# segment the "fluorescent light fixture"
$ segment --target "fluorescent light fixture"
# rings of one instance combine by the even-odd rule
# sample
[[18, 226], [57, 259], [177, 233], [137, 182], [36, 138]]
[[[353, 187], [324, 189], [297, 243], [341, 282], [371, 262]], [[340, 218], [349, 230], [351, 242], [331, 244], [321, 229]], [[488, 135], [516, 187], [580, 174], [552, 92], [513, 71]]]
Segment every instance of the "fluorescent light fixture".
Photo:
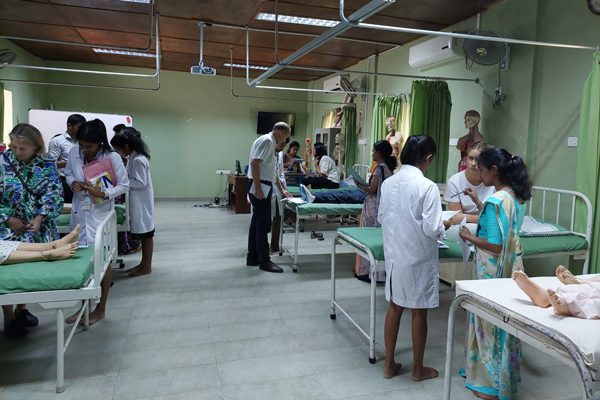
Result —
[[136, 3], [149, 4], [150, 2], [150, 0], [120, 0], [120, 1]]
[[[306, 25], [324, 27], [332, 27], [337, 25], [340, 21], [314, 18], [284, 15], [278, 14], [278, 22], [285, 23]], [[271, 21], [275, 21], [275, 14], [271, 13], [259, 13], [255, 18], [258, 20]]]
[[109, 49], [97, 48], [92, 48], [95, 53], [107, 54], [118, 55], [132, 56], [136, 57], [140, 57], [155, 58], [157, 54], [150, 53], [146, 53], [131, 51], [126, 51]]
[[[231, 67], [235, 68], [246, 69], [246, 64], [228, 63], [224, 63], [223, 66], [226, 67]], [[255, 65], [248, 65], [249, 69], [262, 70], [268, 70], [269, 68], [270, 67]]]

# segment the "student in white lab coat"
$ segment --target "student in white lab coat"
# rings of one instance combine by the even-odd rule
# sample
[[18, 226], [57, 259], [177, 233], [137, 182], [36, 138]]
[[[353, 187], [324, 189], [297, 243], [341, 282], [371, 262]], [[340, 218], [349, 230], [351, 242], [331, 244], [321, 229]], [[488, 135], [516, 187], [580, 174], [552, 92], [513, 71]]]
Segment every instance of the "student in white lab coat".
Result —
[[150, 274], [152, 270], [153, 240], [155, 231], [154, 214], [154, 195], [149, 163], [150, 156], [146, 145], [137, 129], [130, 127], [125, 127], [111, 139], [111, 146], [124, 158], [128, 158], [126, 168], [130, 183], [130, 197], [129, 195], [131, 230], [133, 236], [141, 240], [142, 248], [142, 258], [139, 265], [129, 270], [129, 276], [133, 277]]
[[[77, 135], [78, 144], [70, 150], [65, 173], [66, 182], [74, 192], [71, 216], [71, 230], [78, 224], [82, 227], [79, 237], [80, 244], [93, 246], [97, 227], [114, 207], [114, 198], [128, 191], [129, 187], [129, 180], [124, 166], [120, 156], [112, 150], [109, 144], [104, 123], [98, 119], [94, 119], [83, 124], [78, 128]], [[83, 167], [88, 163], [105, 158], [110, 159], [116, 178], [116, 184], [113, 188], [101, 189], [88, 182], [84, 175]], [[90, 315], [90, 325], [104, 318], [105, 308], [111, 281], [111, 269], [108, 268], [101, 283], [102, 292], [101, 299], [95, 310]], [[67, 318], [67, 323], [74, 323], [77, 317], [77, 313]], [[97, 205], [98, 198], [103, 200]]]
[[413, 365], [411, 375], [411, 380], [418, 381], [438, 377], [438, 372], [433, 368], [422, 366], [427, 334], [427, 309], [438, 307], [439, 302], [438, 283], [439, 266], [437, 240], [443, 238], [445, 225], [450, 222], [442, 222], [442, 211], [439, 192], [437, 185], [423, 176], [423, 172], [430, 166], [437, 149], [432, 137], [421, 135], [409, 137], [401, 153], [401, 167], [397, 173], [385, 180], [382, 184], [378, 218], [383, 230], [383, 235], [386, 270], [386, 298], [389, 302], [385, 323], [384, 335], [386, 354], [384, 370], [384, 378], [389, 379], [399, 373], [402, 364], [395, 364], [394, 355], [401, 316], [405, 308], [411, 309], [412, 315]]

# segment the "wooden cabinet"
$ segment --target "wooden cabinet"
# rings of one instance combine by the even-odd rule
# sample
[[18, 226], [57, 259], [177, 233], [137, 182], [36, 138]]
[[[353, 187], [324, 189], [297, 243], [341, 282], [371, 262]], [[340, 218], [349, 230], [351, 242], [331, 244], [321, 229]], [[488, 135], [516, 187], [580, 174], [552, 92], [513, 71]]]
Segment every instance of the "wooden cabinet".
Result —
[[240, 176], [232, 175], [228, 177], [228, 200], [229, 206], [236, 214], [243, 213], [250, 213], [250, 204], [248, 203], [247, 196], [248, 183], [249, 179], [245, 176]]

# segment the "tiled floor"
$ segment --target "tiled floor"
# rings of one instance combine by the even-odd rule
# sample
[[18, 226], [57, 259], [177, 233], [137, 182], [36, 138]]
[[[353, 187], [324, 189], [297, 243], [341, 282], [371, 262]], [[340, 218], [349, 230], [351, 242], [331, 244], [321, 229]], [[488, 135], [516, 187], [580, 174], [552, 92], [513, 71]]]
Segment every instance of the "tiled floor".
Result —
[[[55, 316], [33, 304], [30, 309], [40, 317], [41, 324], [24, 341], [9, 341], [0, 334], [0, 399], [119, 399], [189, 400], [316, 399], [441, 399], [443, 378], [413, 384], [406, 373], [390, 380], [382, 378], [383, 363], [382, 332], [386, 304], [381, 289], [377, 304], [378, 362], [374, 366], [368, 363], [368, 347], [366, 341], [340, 313], [335, 321], [329, 319], [329, 270], [330, 232], [325, 232], [326, 241], [311, 240], [306, 233], [300, 240], [301, 256], [300, 273], [294, 274], [288, 266], [284, 274], [271, 274], [244, 266], [248, 215], [235, 215], [223, 209], [193, 208], [191, 202], [158, 202], [157, 235], [155, 241], [154, 274], [132, 279], [117, 271], [109, 302], [107, 318], [86, 332], [77, 332], [66, 355], [66, 392], [55, 395]], [[524, 346], [523, 379], [518, 399], [581, 399], [577, 373], [572, 369], [528, 346]], [[368, 322], [369, 289], [367, 285], [352, 278], [353, 255], [347, 254], [338, 257], [339, 273], [338, 296], [366, 327]], [[441, 307], [430, 312], [426, 363], [444, 372], [447, 313], [448, 305], [454, 294], [448, 286], [441, 285]], [[411, 364], [410, 323], [405, 315], [396, 354], [407, 367]], [[461, 385], [461, 378], [454, 377], [453, 399], [475, 399]], [[458, 323], [455, 369], [460, 363], [465, 325]], [[136, 264], [139, 254], [126, 257], [128, 267]], [[285, 242], [291, 245], [293, 236], [286, 233]], [[322, 229], [332, 229], [332, 225], [322, 224]]]

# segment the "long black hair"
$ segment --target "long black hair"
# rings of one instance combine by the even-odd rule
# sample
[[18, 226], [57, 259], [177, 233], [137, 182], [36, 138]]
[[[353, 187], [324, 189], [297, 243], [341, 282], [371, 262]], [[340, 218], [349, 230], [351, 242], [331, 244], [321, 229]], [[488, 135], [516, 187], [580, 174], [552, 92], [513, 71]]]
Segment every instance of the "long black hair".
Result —
[[507, 150], [500, 148], [493, 148], [481, 152], [476, 161], [488, 169], [496, 166], [498, 173], [498, 178], [500, 182], [510, 187], [514, 192], [516, 197], [522, 201], [527, 201], [531, 198], [532, 192], [532, 183], [529, 176], [526, 164], [521, 157], [510, 154]]
[[88, 121], [80, 125], [77, 131], [76, 136], [77, 140], [92, 143], [98, 144], [101, 150], [105, 152], [111, 152], [112, 150], [108, 141], [106, 129], [105, 125], [102, 121], [98, 119], [93, 119], [95, 120]]
[[315, 154], [315, 158], [320, 158], [327, 155], [327, 149], [325, 145], [321, 142], [316, 142], [314, 145]]
[[145, 143], [142, 139], [139, 131], [132, 127], [125, 127], [117, 134], [112, 138], [110, 142], [113, 147], [123, 149], [127, 145], [129, 149], [143, 155], [147, 158], [150, 159], [149, 151]]
[[409, 136], [404, 146], [400, 156], [400, 160], [402, 164], [416, 166], [425, 162], [428, 155], [434, 156], [437, 151], [437, 147], [434, 141], [430, 136], [424, 135], [415, 135], [413, 136]]
[[379, 155], [383, 158], [384, 162], [392, 172], [397, 168], [398, 162], [396, 158], [392, 155], [393, 149], [391, 145], [388, 141], [384, 140], [379, 140], [373, 145], [373, 150], [379, 153]]

